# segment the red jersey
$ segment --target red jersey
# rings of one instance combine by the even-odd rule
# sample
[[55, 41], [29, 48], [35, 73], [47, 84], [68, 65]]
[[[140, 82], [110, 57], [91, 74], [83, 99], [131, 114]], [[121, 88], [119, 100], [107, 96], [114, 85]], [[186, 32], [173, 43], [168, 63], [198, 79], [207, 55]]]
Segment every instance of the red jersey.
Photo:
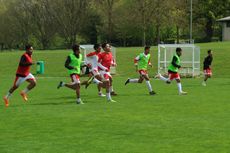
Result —
[[[108, 69], [108, 71], [110, 71], [110, 67], [113, 63], [114, 65], [114, 62], [113, 57], [111, 52], [104, 52], [100, 54], [99, 53], [99, 58], [98, 62], [102, 64], [102, 65]], [[100, 67], [99, 68], [100, 70]]]
[[32, 59], [31, 55], [30, 55], [26, 53], [24, 53], [21, 57], [20, 61], [16, 74], [17, 76], [26, 77], [30, 72], [30, 67], [32, 64]]

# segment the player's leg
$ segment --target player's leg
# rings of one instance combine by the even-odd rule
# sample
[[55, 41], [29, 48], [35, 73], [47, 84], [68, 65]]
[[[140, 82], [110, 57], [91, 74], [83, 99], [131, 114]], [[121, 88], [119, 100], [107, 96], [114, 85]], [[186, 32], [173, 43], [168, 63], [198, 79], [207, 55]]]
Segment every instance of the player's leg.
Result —
[[107, 96], [102, 93], [102, 88], [106, 88], [106, 85], [103, 83], [101, 75], [100, 76], [99, 72], [98, 72], [94, 74], [94, 78], [95, 77], [93, 81], [96, 85], [97, 84], [98, 91], [98, 95], [101, 97], [104, 97]]
[[152, 90], [152, 86], [151, 86], [149, 77], [147, 73], [146, 71], [146, 73], [142, 75], [145, 80], [146, 80], [146, 84], [149, 91], [150, 96], [151, 95], [155, 95], [157, 93]]
[[186, 95], [187, 93], [188, 92], [184, 92], [182, 89], [182, 85], [180, 79], [180, 77], [178, 77], [174, 79], [176, 80], [178, 89], [179, 95]]
[[61, 80], [57, 88], [59, 89], [61, 87], [66, 87], [73, 90], [76, 90], [77, 86], [76, 83], [80, 83], [80, 79], [79, 75], [75, 74], [73, 74], [69, 77], [71, 77], [71, 81], [73, 82], [69, 83], [66, 83], [62, 81]]
[[209, 77], [210, 79], [212, 74], [211, 69], [205, 69], [204, 72], [204, 79], [202, 83], [203, 86], [206, 86], [206, 83]]
[[85, 88], [87, 89], [89, 85], [90, 85], [94, 78], [93, 73], [91, 71], [89, 74], [89, 78], [88, 79], [85, 83]]
[[154, 77], [157, 78], [169, 84], [170, 83], [170, 79], [168, 78], [166, 78], [159, 73]]
[[79, 104], [84, 104], [80, 97], [80, 83], [76, 83], [75, 86], [76, 84], [76, 94], [77, 98], [76, 103]]
[[131, 79], [133, 78], [128, 78], [125, 83], [126, 86], [128, 83], [142, 83], [143, 79], [142, 74], [142, 70], [139, 71], [140, 76], [139, 80], [138, 78], [135, 78]]
[[33, 89], [36, 85], [36, 80], [34, 79], [29, 79], [25, 81], [29, 82], [29, 84], [25, 89], [20, 92], [20, 94], [24, 100], [24, 101], [28, 101], [27, 94], [29, 91]]
[[113, 80], [111, 75], [109, 74], [110, 87], [109, 87], [111, 95], [113, 96], [117, 96], [117, 93], [114, 91], [113, 86]]
[[115, 101], [111, 98], [110, 87], [111, 86], [110, 83], [110, 79], [109, 75], [105, 72], [101, 72], [102, 79], [106, 89], [106, 97], [108, 102], [117, 102]]
[[16, 76], [13, 86], [9, 89], [8, 93], [3, 97], [5, 104], [6, 107], [10, 106], [9, 105], [9, 100], [15, 90], [19, 87], [22, 82], [24, 82], [25, 78], [24, 80], [24, 77], [20, 77]]

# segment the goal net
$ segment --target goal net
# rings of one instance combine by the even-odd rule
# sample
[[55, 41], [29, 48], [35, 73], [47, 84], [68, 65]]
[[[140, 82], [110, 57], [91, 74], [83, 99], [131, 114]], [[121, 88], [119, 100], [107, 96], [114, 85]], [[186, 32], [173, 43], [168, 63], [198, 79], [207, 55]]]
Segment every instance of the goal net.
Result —
[[200, 49], [199, 47], [194, 45], [195, 44], [162, 44], [158, 45], [158, 73], [165, 74], [168, 72], [168, 67], [171, 61], [173, 56], [176, 52], [176, 48], [178, 47], [182, 48], [182, 56], [180, 57], [181, 61], [181, 68], [179, 71], [180, 75], [186, 77], [192, 77], [199, 76], [200, 74]]
[[[93, 46], [95, 45], [89, 44], [85, 45], [80, 45], [81, 52], [85, 60], [87, 54], [94, 51], [94, 50]], [[116, 61], [116, 48], [112, 46], [111, 45], [112, 49], [112, 54], [115, 61]], [[110, 72], [112, 73], [110, 74], [115, 74], [116, 72], [116, 68], [113, 66], [111, 66]]]

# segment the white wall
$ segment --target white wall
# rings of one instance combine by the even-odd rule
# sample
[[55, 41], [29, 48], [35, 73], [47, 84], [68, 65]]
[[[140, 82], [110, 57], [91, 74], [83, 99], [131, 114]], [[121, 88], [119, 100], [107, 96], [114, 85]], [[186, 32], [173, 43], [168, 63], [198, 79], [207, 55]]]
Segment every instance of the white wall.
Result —
[[225, 21], [223, 24], [223, 29], [222, 33], [223, 41], [229, 41], [230, 39], [230, 27], [227, 27], [227, 23]]

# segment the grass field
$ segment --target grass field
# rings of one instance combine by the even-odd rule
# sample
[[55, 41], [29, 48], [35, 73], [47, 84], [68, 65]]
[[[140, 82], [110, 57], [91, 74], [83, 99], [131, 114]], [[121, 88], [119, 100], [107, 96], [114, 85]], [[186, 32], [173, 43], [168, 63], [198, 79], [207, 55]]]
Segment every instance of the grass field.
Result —
[[[211, 48], [214, 52], [213, 71], [214, 75], [206, 87], [201, 86], [202, 78], [190, 79], [182, 79], [182, 83], [184, 90], [190, 93], [186, 96], [178, 96], [176, 84], [167, 85], [160, 81], [153, 79], [151, 81], [153, 88], [158, 94], [155, 96], [149, 96], [145, 83], [141, 84], [130, 84], [124, 86], [125, 80], [129, 77], [137, 77], [133, 64], [133, 57], [138, 53], [142, 51], [142, 48], [117, 48], [117, 75], [114, 76], [114, 88], [119, 95], [113, 98], [119, 103], [107, 103], [105, 99], [97, 96], [96, 86], [92, 85], [86, 90], [82, 87], [82, 100], [87, 104], [81, 105], [75, 105], [75, 94], [73, 91], [63, 88], [57, 91], [56, 86], [59, 80], [70, 81], [63, 65], [66, 57], [70, 51], [35, 51], [33, 56], [34, 60], [45, 60], [45, 74], [37, 77], [37, 86], [29, 95], [29, 102], [25, 104], [19, 95], [19, 91], [25, 88], [25, 83], [12, 96], [9, 108], [5, 108], [2, 101], [0, 104], [0, 153], [31, 153], [35, 152], [44, 153], [111, 153], [203, 153], [226, 153], [230, 152], [230, 124], [229, 120], [230, 112], [230, 96], [229, 92], [230, 86], [230, 42], [223, 43], [218, 43], [198, 44], [201, 48], [201, 61], [206, 54], [206, 49]], [[19, 59], [22, 52], [2, 52], [0, 56], [1, 67], [0, 72], [0, 90], [1, 96], [5, 95], [12, 84]], [[156, 72], [157, 54], [155, 47], [152, 54], [155, 67], [149, 72], [152, 77]], [[32, 71], [35, 72], [35, 66]], [[80, 78], [84, 80], [87, 78]]]

